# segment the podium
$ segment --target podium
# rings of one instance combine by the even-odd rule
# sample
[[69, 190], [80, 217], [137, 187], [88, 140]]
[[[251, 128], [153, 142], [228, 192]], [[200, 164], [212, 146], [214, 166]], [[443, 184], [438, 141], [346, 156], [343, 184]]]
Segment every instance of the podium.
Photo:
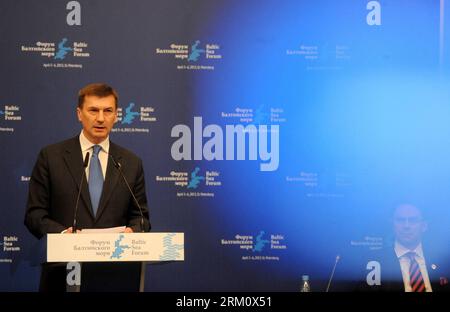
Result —
[[[130, 263], [129, 267], [140, 267], [139, 277], [137, 289], [143, 292], [145, 283], [145, 270], [147, 264], [177, 261], [184, 261], [184, 233], [92, 233], [86, 234], [81, 233], [77, 234], [48, 234], [44, 239], [46, 254], [45, 263], [50, 266], [60, 266], [66, 264], [66, 291], [80, 291], [85, 275], [81, 266], [101, 268], [109, 266], [114, 267], [113, 263]], [[121, 270], [112, 269], [110, 278], [114, 278], [114, 274], [122, 275], [118, 277], [120, 282], [129, 281], [136, 273], [136, 269], [132, 269], [132, 274], [126, 270], [120, 274]], [[108, 275], [96, 274], [96, 282], [103, 283], [97, 279]]]

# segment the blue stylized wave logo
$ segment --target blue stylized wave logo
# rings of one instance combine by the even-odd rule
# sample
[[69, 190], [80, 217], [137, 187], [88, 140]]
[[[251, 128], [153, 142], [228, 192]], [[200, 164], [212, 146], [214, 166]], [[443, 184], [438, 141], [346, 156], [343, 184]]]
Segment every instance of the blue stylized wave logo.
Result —
[[203, 180], [206, 178], [203, 176], [197, 176], [198, 173], [200, 169], [199, 167], [196, 167], [194, 171], [191, 174], [191, 179], [187, 187], [187, 188], [191, 188], [196, 189], [198, 186], [201, 180]]
[[264, 248], [266, 244], [270, 243], [270, 241], [265, 239], [263, 239], [264, 234], [265, 236], [265, 231], [260, 231], [259, 235], [256, 237], [256, 241], [252, 250], [254, 252], [261, 252]]
[[253, 120], [253, 124], [257, 125], [266, 124], [268, 123], [268, 113], [264, 112], [264, 105], [262, 105], [257, 109], [255, 111]]
[[163, 254], [159, 257], [161, 261], [162, 260], [170, 260], [177, 259], [181, 257], [180, 251], [184, 250], [184, 246], [181, 244], [174, 244], [172, 241], [173, 237], [177, 234], [173, 233], [168, 233], [163, 239], [163, 244], [164, 250]]
[[68, 39], [67, 38], [63, 38], [58, 44], [58, 50], [54, 58], [55, 59], [60, 59], [60, 60], [64, 59], [69, 51], [72, 51], [72, 48], [64, 46], [66, 44]]
[[123, 240], [124, 236], [125, 235], [120, 235], [118, 240], [115, 241], [115, 249], [110, 258], [111, 259], [115, 258], [119, 260], [124, 252], [124, 249], [128, 249], [131, 248], [127, 245], [122, 245], [119, 243]]
[[197, 39], [194, 44], [191, 47], [191, 53], [189, 54], [188, 61], [191, 62], [191, 61], [196, 62], [199, 58], [202, 53], [205, 53], [205, 50], [203, 49], [199, 49], [198, 46], [200, 43], [199, 39], [198, 41]]
[[141, 113], [137, 112], [132, 111], [132, 110], [135, 105], [136, 104], [131, 102], [125, 110], [125, 113], [123, 118], [121, 124], [131, 124], [137, 116], [141, 115], [139, 114]]

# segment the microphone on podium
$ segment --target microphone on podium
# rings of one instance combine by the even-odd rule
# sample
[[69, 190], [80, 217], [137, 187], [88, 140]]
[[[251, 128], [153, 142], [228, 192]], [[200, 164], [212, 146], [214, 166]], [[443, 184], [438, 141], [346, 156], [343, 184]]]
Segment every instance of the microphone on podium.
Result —
[[122, 167], [121, 163], [116, 161], [113, 155], [109, 154], [114, 164], [114, 165], [119, 172], [128, 189], [128, 190], [132, 197], [134, 201], [134, 202], [139, 209], [140, 214], [141, 218], [140, 223], [141, 232], [145, 232], [144, 225], [144, 217], [142, 209], [131, 188], [125, 176], [122, 171], [121, 167]]
[[83, 171], [80, 183], [75, 206], [74, 212], [74, 216], [72, 228], [72, 233], [76, 233], [77, 229], [77, 214], [79, 202], [80, 197], [83, 183], [86, 173], [86, 168], [88, 165], [90, 152], [87, 152], [83, 163]]
[[331, 284], [332, 280], [334, 276], [335, 271], [337, 264], [340, 259], [340, 255], [337, 255], [335, 261], [332, 272], [330, 276], [326, 290], [326, 292], [330, 292], [329, 291]]

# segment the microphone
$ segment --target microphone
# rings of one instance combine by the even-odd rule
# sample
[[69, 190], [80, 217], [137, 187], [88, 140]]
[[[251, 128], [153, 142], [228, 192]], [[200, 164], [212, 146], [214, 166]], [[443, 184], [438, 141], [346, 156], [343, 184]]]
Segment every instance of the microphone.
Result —
[[74, 216], [72, 228], [72, 233], [76, 234], [77, 220], [77, 214], [79, 201], [81, 194], [82, 187], [86, 172], [86, 168], [88, 165], [90, 152], [87, 152], [83, 163], [83, 171], [81, 179], [79, 186], [79, 191], [78, 191], [76, 203], [74, 211]]
[[120, 174], [128, 189], [130, 194], [131, 194], [134, 201], [134, 202], [139, 209], [140, 214], [141, 218], [140, 226], [141, 228], [141, 232], [145, 232], [144, 229], [144, 217], [142, 209], [133, 192], [127, 180], [122, 171], [121, 166], [122, 168], [121, 163], [117, 162], [113, 156], [112, 154], [109, 154], [113, 162], [115, 167], [116, 167]]
[[340, 259], [340, 257], [341, 256], [337, 255], [335, 260], [335, 264], [334, 264], [332, 272], [329, 280], [328, 283], [326, 290], [326, 292], [329, 292], [329, 289], [334, 275], [337, 264]]

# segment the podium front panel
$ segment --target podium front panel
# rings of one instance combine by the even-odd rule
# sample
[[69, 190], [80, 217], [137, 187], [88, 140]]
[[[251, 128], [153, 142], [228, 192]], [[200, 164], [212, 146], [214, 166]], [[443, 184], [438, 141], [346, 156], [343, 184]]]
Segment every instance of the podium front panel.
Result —
[[123, 233], [91, 234], [48, 234], [46, 238], [47, 248], [47, 262], [113, 262], [136, 261], [184, 261], [184, 233]]

